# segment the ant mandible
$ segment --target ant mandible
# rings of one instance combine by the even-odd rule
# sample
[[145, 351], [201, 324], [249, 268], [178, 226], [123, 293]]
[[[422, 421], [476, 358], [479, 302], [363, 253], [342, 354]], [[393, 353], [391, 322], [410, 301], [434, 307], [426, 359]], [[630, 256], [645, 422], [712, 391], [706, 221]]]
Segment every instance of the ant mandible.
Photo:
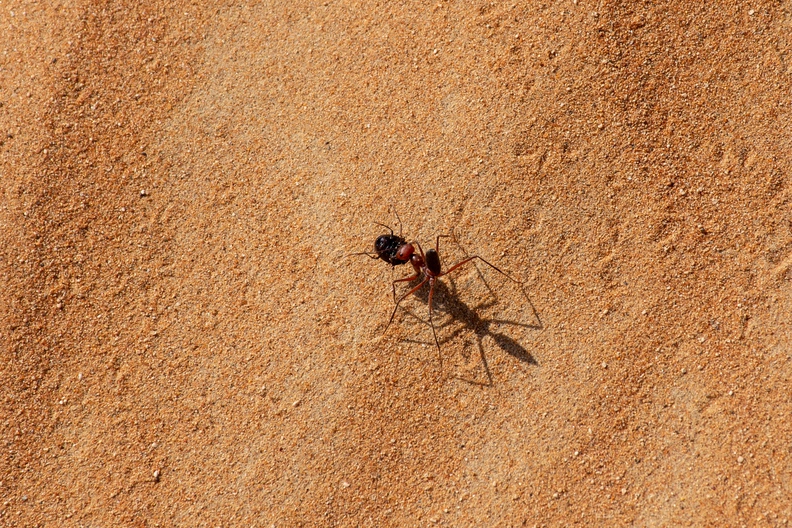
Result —
[[[375, 254], [365, 252], [355, 254], [364, 254], [374, 259], [380, 259], [394, 266], [411, 263], [415, 271], [414, 275], [394, 280], [392, 284], [395, 306], [384, 332], [386, 332], [393, 320], [400, 304], [405, 298], [419, 290], [422, 286], [428, 282], [430, 287], [428, 299], [429, 319], [437, 349], [440, 355], [440, 345], [433, 322], [433, 310], [432, 303], [435, 284], [438, 278], [449, 274], [464, 265], [477, 259], [498, 272], [511, 281], [521, 286], [521, 282], [515, 279], [494, 265], [478, 255], [469, 256], [443, 272], [439, 252], [440, 238], [456, 238], [452, 235], [437, 235], [435, 249], [428, 249], [425, 253], [417, 241], [409, 242], [400, 235], [395, 235], [390, 227], [377, 223], [390, 231], [390, 235], [384, 234], [379, 236], [375, 242]], [[409, 282], [417, 279], [423, 275], [423, 280], [396, 300], [396, 282]]]

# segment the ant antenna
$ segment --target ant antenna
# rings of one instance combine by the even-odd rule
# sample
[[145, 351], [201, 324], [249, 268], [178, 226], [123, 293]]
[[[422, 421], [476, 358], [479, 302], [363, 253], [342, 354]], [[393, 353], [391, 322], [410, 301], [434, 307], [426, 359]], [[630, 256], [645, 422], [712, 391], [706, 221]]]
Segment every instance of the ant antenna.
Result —
[[403, 225], [402, 221], [401, 221], [397, 211], [394, 208], [393, 211], [399, 223], [399, 237], [403, 236], [402, 235], [402, 229]]
[[376, 222], [371, 222], [374, 224], [385, 228], [389, 230], [391, 235], [395, 234], [394, 233], [391, 227], [390, 227], [386, 225], [375, 221]]

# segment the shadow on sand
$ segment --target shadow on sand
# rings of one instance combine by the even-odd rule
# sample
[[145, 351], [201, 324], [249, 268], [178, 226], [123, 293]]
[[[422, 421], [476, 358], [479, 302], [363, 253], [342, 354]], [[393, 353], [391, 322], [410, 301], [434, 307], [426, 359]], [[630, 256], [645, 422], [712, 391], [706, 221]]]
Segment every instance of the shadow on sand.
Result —
[[[449, 342], [464, 332], [472, 332], [476, 337], [480, 358], [488, 380], [484, 383], [457, 375], [454, 377], [472, 384], [487, 386], [493, 386], [493, 379], [488, 363], [482, 340], [489, 335], [501, 350], [522, 362], [532, 365], [538, 365], [536, 359], [518, 342], [504, 333], [494, 330], [493, 325], [508, 325], [539, 330], [543, 329], [543, 325], [536, 309], [526, 292], [522, 283], [515, 283], [515, 287], [519, 289], [530, 308], [532, 322], [528, 323], [512, 320], [480, 317], [478, 313], [499, 304], [498, 297], [484, 277], [480, 269], [476, 267], [479, 277], [490, 294], [490, 298], [484, 302], [471, 307], [460, 299], [454, 280], [448, 276], [435, 282], [433, 304], [437, 331], [457, 322], [462, 325], [449, 336], [439, 341], [442, 343]], [[414, 294], [425, 304], [428, 304], [429, 287], [427, 285]], [[409, 315], [428, 326], [429, 319], [420, 317], [408, 309], [402, 309]], [[452, 318], [437, 326], [436, 316], [442, 312]], [[407, 342], [423, 343], [417, 340], [406, 339]], [[420, 280], [416, 280], [412, 285], [417, 285]], [[451, 284], [446, 286], [445, 280]]]

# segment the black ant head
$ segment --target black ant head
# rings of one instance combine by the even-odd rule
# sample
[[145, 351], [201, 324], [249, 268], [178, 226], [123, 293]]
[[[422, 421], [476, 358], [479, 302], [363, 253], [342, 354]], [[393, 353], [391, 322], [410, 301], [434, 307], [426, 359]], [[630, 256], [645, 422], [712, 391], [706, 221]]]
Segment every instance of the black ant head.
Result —
[[382, 235], [377, 238], [375, 242], [375, 250], [379, 258], [389, 263], [393, 266], [407, 263], [409, 260], [409, 256], [407, 259], [403, 260], [399, 258], [399, 249], [406, 244], [406, 240], [399, 236], [392, 234], [388, 235]]

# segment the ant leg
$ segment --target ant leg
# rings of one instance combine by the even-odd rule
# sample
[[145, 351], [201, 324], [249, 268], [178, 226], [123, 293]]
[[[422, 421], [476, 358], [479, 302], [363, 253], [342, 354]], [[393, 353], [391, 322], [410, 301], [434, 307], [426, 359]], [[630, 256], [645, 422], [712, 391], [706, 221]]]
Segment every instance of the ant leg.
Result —
[[409, 282], [419, 278], [420, 274], [420, 273], [416, 271], [414, 275], [399, 279], [394, 280], [392, 283], [392, 287], [394, 303], [396, 302], [396, 291], [395, 284], [398, 282]]
[[443, 361], [439, 342], [433, 322], [433, 314], [432, 303], [435, 280], [430, 278], [430, 288], [428, 300], [429, 314], [429, 320], [438, 351], [439, 361], [440, 361], [441, 369], [442, 370]]
[[367, 252], [355, 252], [357, 253], [352, 253], [344, 255], [343, 259], [344, 258], [351, 256], [361, 255], [365, 255], [372, 259], [376, 259], [375, 260], [380, 258], [378, 255]]
[[442, 238], [451, 238], [455, 240], [456, 242], [456, 237], [454, 236], [452, 231], [452, 234], [442, 234], [437, 236], [436, 241], [436, 247], [435, 249], [438, 254], [438, 256], [440, 255], [440, 251], [439, 246], [441, 237]]
[[[422, 271], [420, 267], [415, 261], [411, 259], [412, 264], [415, 272], [414, 275], [393, 281], [392, 285], [392, 289], [394, 302], [396, 302], [396, 293], [395, 282], [408, 282], [416, 279], [420, 277]], [[408, 245], [417, 244], [417, 242], [412, 242]]]
[[478, 259], [487, 265], [503, 275], [510, 280], [519, 285], [523, 283], [515, 279], [506, 273], [496, 266], [492, 264], [478, 255], [473, 256], [469, 257], [458, 263], [439, 275], [440, 276], [446, 275], [450, 273], [465, 264], [473, 260]]
[[422, 259], [425, 264], [426, 261], [426, 257], [420, 244], [416, 241], [415, 241], [411, 243], [417, 246], [418, 246]]
[[[522, 283], [509, 275], [499, 268], [483, 258], [477, 255], [472, 255], [453, 266], [439, 276], [445, 275], [455, 270], [465, 264], [477, 258], [487, 265], [503, 275], [513, 282], [521, 285]], [[438, 235], [436, 241], [436, 250], [439, 256], [439, 246], [440, 238], [452, 238], [459, 246], [459, 243], [452, 228], [452, 232], [449, 234]], [[460, 249], [466, 254], [468, 253], [460, 245]]]
[[453, 238], [453, 235], [449, 234], [440, 234], [442, 235], [438, 235], [436, 239], [436, 250], [439, 254], [439, 247], [440, 239], [443, 238]]
[[384, 334], [387, 330], [392, 322], [394, 318], [399, 305], [406, 297], [415, 292], [426, 283], [430, 279], [427, 276], [422, 282], [406, 293], [401, 297], [397, 301], [391, 316], [387, 325], [383, 333]]

